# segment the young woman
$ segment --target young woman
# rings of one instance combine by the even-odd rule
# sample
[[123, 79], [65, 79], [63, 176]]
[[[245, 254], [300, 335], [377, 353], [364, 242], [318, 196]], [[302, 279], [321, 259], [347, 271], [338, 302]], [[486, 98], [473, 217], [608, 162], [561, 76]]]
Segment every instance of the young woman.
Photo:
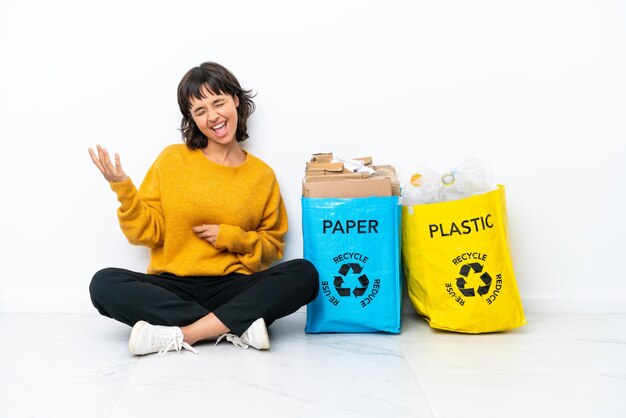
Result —
[[287, 214], [275, 175], [269, 166], [240, 147], [240, 142], [248, 138], [247, 119], [254, 110], [251, 91], [243, 89], [232, 73], [219, 64], [207, 62], [187, 72], [178, 85], [178, 103], [183, 116], [181, 126], [184, 144], [171, 145], [165, 148], [150, 168], [138, 190], [122, 168], [119, 155], [112, 161], [106, 149], [98, 145], [96, 151], [89, 149], [91, 159], [102, 173], [119, 200], [118, 218], [122, 230], [130, 243], [150, 247], [151, 256], [147, 274], [116, 268], [107, 268], [95, 273], [90, 285], [91, 300], [100, 313], [132, 326], [129, 342], [130, 353], [141, 355], [185, 348], [197, 353], [192, 346], [197, 341], [224, 338], [242, 348], [270, 349], [267, 327], [278, 318], [288, 315], [315, 299], [319, 288], [317, 271], [309, 261], [298, 259], [270, 266], [283, 255], [285, 235], [288, 227]]

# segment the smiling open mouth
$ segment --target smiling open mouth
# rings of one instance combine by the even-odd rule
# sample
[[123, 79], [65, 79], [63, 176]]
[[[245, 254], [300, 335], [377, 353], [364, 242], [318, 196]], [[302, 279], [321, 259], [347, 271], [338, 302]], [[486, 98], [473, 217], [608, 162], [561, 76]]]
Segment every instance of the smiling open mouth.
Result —
[[227, 130], [227, 123], [226, 121], [214, 126], [211, 129], [217, 134], [215, 135], [221, 136], [225, 134]]

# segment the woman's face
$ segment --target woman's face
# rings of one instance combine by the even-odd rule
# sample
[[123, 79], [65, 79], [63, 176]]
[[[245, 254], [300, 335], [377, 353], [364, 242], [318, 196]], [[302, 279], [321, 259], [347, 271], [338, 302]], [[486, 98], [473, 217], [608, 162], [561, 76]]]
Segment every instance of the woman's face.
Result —
[[238, 120], [237, 109], [239, 102], [238, 98], [225, 94], [215, 95], [204, 86], [202, 90], [203, 99], [197, 99], [193, 96], [190, 101], [191, 105], [191, 114], [195, 123], [203, 134], [208, 138], [209, 142], [214, 142], [223, 145], [228, 144], [235, 139]]

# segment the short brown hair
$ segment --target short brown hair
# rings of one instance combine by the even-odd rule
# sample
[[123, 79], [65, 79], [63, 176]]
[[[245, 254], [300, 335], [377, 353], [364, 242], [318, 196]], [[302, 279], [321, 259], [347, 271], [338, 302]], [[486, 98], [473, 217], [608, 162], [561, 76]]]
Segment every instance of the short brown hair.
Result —
[[227, 94], [239, 100], [239, 104], [237, 108], [238, 120], [235, 137], [238, 142], [246, 140], [249, 136], [247, 132], [247, 121], [249, 117], [255, 110], [255, 105], [252, 99], [254, 95], [251, 90], [244, 90], [234, 75], [227, 69], [221, 65], [213, 62], [207, 62], [193, 68], [184, 75], [179, 84], [177, 92], [179, 108], [183, 116], [180, 128], [183, 140], [190, 149], [202, 149], [208, 145], [208, 139], [198, 128], [191, 114], [191, 98], [203, 99], [202, 88], [206, 88], [214, 94]]

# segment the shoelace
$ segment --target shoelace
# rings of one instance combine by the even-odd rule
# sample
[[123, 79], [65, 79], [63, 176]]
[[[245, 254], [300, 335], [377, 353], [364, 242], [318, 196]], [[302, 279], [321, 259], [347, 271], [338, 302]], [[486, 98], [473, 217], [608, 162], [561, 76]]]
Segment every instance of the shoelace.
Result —
[[241, 341], [240, 337], [230, 333], [225, 333], [227, 334], [222, 334], [217, 340], [215, 344], [216, 346], [223, 338], [227, 338], [225, 339], [230, 342], [234, 345], [244, 350], [248, 349], [249, 345]]
[[172, 347], [176, 350], [179, 355], [181, 350], [183, 348], [191, 351], [196, 354], [198, 354], [198, 351], [194, 349], [191, 345], [183, 341], [183, 334], [176, 336], [172, 336], [158, 353], [158, 357], [163, 357]]

